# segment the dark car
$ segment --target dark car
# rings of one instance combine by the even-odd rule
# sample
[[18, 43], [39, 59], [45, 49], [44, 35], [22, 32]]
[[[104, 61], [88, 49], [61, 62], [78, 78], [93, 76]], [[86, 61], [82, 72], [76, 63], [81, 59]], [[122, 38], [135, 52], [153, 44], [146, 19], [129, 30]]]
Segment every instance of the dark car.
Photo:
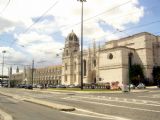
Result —
[[24, 84], [18, 84], [17, 87], [20, 88], [25, 88], [27, 86]]
[[108, 81], [105, 85], [106, 89], [110, 89], [111, 87], [109, 82]]
[[25, 89], [33, 89], [33, 86], [31, 85], [26, 85]]

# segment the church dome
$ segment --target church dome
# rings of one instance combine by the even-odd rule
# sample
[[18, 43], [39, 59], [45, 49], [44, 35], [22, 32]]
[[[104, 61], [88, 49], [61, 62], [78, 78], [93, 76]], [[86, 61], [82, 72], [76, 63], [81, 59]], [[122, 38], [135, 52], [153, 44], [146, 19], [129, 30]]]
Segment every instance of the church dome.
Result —
[[78, 41], [78, 37], [77, 36], [73, 31], [72, 29], [72, 32], [67, 36], [67, 40], [70, 41]]

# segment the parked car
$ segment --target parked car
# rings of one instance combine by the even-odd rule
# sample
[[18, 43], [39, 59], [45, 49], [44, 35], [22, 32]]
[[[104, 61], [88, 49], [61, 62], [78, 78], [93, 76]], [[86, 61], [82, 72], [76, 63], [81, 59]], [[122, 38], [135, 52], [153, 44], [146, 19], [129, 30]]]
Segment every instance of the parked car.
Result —
[[64, 85], [57, 85], [56, 88], [66, 88], [66, 86]]
[[25, 89], [33, 89], [33, 86], [29, 84], [30, 85], [26, 85]]
[[20, 88], [25, 88], [26, 86], [26, 84], [18, 84], [17, 87]]
[[73, 84], [67, 86], [70, 88], [74, 88], [77, 87]]
[[42, 88], [42, 86], [43, 85], [39, 84], [38, 83], [37, 88]]
[[33, 88], [37, 88], [37, 84], [33, 84]]
[[140, 84], [136, 87], [139, 89], [145, 89], [145, 85], [142, 83], [138, 83]]
[[54, 85], [50, 84], [49, 86], [48, 84], [48, 88], [56, 88], [58, 86]]
[[[130, 84], [130, 89], [135, 89], [137, 87], [133, 84]], [[129, 89], [129, 84], [128, 87]]]

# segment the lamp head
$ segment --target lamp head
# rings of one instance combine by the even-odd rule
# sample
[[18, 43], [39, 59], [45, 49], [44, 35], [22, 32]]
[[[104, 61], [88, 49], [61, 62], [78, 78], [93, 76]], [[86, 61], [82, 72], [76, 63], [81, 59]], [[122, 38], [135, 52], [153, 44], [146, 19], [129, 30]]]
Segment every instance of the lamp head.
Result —
[[76, 0], [82, 2], [88, 2], [85, 0]]
[[2, 53], [6, 53], [5, 49], [4, 51], [3, 49]]

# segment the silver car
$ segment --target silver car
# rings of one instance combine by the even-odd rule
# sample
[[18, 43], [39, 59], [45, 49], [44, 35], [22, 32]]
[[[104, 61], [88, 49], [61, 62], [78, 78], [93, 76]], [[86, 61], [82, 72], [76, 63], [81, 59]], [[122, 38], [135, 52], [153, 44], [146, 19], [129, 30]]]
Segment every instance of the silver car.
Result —
[[145, 89], [146, 88], [144, 84], [142, 83], [138, 83], [140, 84], [136, 87], [139, 89]]

